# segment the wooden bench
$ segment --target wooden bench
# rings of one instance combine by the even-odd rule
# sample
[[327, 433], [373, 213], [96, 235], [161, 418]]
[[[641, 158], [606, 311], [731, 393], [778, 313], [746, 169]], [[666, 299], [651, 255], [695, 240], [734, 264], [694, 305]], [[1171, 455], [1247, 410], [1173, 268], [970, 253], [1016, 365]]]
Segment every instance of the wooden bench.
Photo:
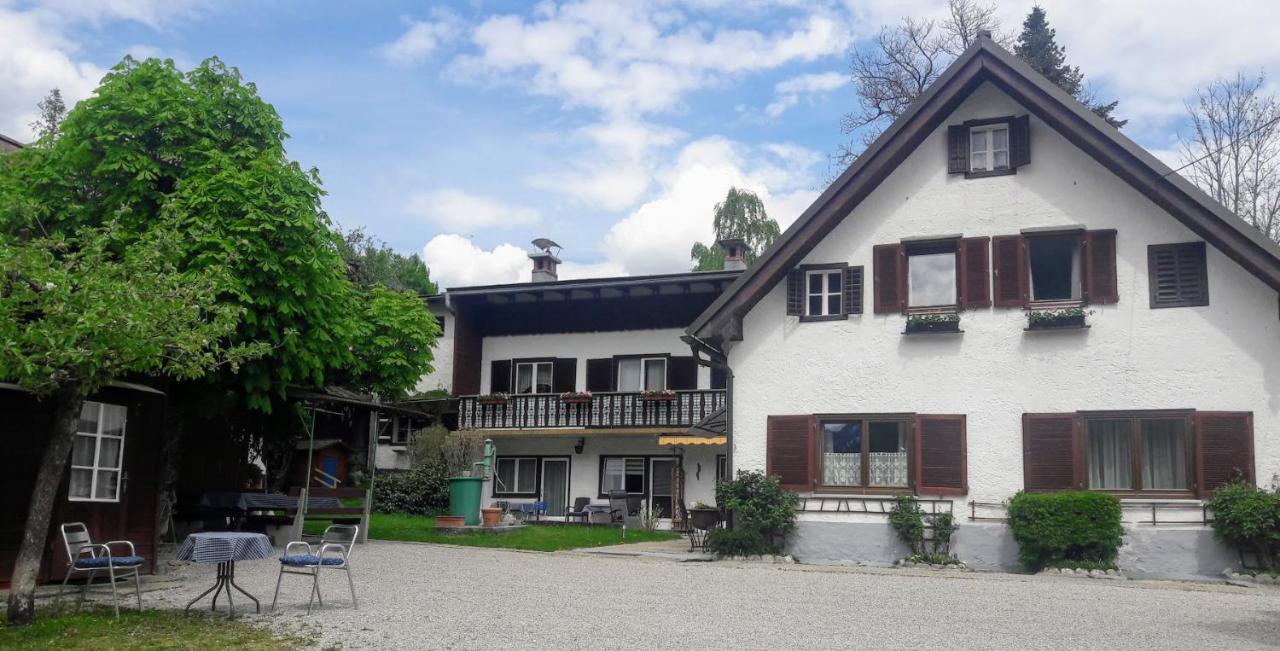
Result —
[[[309, 503], [304, 516], [331, 520], [336, 524], [350, 524], [359, 526], [358, 543], [367, 541], [372, 496], [370, 489], [313, 487], [308, 490], [310, 497], [325, 497], [336, 498], [342, 503], [348, 500], [359, 498], [361, 506], [318, 507]], [[292, 517], [295, 534], [294, 541], [302, 534], [303, 515], [302, 509], [291, 509], [286, 513]], [[303, 489], [296, 487], [290, 489], [290, 495], [299, 497], [299, 505], [303, 503]]]

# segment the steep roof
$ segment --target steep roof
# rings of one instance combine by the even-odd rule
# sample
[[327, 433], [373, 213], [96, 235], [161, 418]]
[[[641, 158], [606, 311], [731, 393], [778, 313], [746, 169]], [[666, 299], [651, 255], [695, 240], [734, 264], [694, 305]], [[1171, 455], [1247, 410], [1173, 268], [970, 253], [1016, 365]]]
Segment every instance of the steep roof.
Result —
[[1280, 248], [1246, 223], [1037, 72], [986, 37], [979, 37], [842, 175], [825, 190], [781, 237], [686, 329], [688, 333], [704, 341], [719, 342], [741, 338], [741, 318], [818, 243], [885, 179], [983, 82], [992, 83], [1056, 131], [1268, 285], [1280, 291]]

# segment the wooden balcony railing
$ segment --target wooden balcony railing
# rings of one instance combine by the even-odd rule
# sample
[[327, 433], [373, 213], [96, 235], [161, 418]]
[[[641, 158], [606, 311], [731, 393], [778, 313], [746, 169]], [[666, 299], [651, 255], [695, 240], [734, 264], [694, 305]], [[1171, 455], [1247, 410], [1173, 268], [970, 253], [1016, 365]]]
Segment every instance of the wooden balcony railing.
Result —
[[640, 393], [595, 393], [586, 402], [566, 402], [557, 394], [521, 394], [509, 396], [505, 402], [480, 401], [477, 396], [464, 396], [459, 399], [459, 425], [460, 429], [597, 428], [688, 427], [695, 424], [725, 403], [725, 390], [676, 391], [673, 399], [662, 400], [644, 399]]

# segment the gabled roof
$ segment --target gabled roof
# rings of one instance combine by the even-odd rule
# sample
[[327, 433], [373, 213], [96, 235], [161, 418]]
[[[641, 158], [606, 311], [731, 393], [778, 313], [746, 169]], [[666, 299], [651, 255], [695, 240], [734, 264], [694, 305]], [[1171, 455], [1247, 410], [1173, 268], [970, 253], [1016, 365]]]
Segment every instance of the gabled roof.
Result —
[[690, 325], [686, 332], [704, 341], [721, 342], [741, 337], [741, 318], [779, 282], [796, 264], [909, 156], [983, 81], [992, 83], [1056, 131], [1268, 285], [1280, 291], [1280, 248], [1246, 223], [1037, 72], [986, 37], [979, 37], [836, 181], [831, 184], [780, 238], [740, 277]]

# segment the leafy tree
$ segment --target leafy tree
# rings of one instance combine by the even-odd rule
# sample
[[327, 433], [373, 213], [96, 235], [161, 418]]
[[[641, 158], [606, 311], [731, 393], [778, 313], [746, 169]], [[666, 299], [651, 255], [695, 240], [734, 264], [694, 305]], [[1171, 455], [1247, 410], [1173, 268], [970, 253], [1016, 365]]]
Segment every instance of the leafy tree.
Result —
[[385, 244], [368, 235], [361, 229], [356, 229], [342, 235], [340, 250], [348, 269], [348, 275], [359, 287], [368, 288], [380, 285], [396, 291], [411, 291], [423, 296], [437, 293], [436, 285], [430, 280], [428, 268], [417, 254], [403, 255], [395, 251]]
[[112, 221], [102, 228], [84, 227], [73, 236], [58, 234], [21, 241], [0, 236], [0, 378], [20, 384], [47, 403], [54, 417], [32, 494], [8, 599], [8, 618], [12, 624], [26, 624], [34, 620], [33, 598], [55, 498], [71, 452], [81, 407], [86, 397], [117, 378], [141, 373], [193, 379], [222, 366], [232, 370], [267, 351], [258, 343], [225, 344], [239, 323], [244, 309], [215, 300], [224, 279], [215, 267], [187, 273], [179, 271], [181, 234], [171, 229], [154, 229], [141, 237], [130, 237], [130, 246], [119, 248], [123, 230]]
[[37, 104], [40, 114], [39, 118], [29, 125], [36, 133], [37, 139], [42, 140], [51, 139], [57, 136], [61, 122], [65, 117], [67, 109], [61, 95], [60, 89], [54, 87], [47, 96]]
[[1065, 57], [1065, 47], [1056, 44], [1056, 31], [1049, 26], [1045, 10], [1036, 4], [1025, 19], [1014, 49], [1014, 53], [1055, 84], [1084, 104], [1093, 112], [1117, 129], [1122, 127], [1128, 122], [1111, 116], [1112, 111], [1117, 107], [1119, 101], [1099, 102], [1084, 83], [1084, 76], [1077, 66], [1067, 65]]
[[[780, 230], [776, 221], [768, 217], [763, 202], [751, 191], [731, 187], [724, 201], [716, 204], [714, 211], [713, 225], [717, 241], [732, 238], [743, 239], [747, 244], [746, 262], [750, 264], [780, 237]], [[695, 263], [695, 271], [723, 270], [724, 266], [724, 250], [713, 242], [710, 246], [699, 242], [693, 245], [690, 254]]]
[[383, 397], [393, 399], [400, 398], [413, 388], [432, 362], [432, 348], [441, 330], [436, 318], [425, 306], [421, 298], [412, 292], [392, 290], [379, 285], [361, 293], [362, 312], [359, 316], [353, 347], [355, 361], [341, 383], [352, 388], [371, 392]]

